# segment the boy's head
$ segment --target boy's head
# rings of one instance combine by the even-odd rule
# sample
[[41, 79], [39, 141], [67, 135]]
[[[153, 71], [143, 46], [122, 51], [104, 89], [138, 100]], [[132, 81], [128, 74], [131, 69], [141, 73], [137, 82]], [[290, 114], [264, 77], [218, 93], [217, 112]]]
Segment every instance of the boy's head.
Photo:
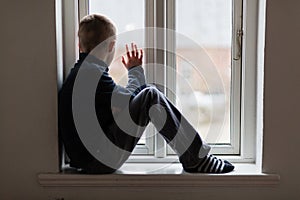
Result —
[[[94, 14], [86, 16], [80, 21], [78, 33], [79, 41], [79, 45], [80, 51], [85, 53], [89, 53], [102, 42], [105, 41], [105, 43], [101, 44], [102, 48], [105, 47], [105, 54], [108, 54], [113, 53], [114, 55], [114, 49], [116, 34], [116, 28], [113, 22], [105, 16], [97, 14]], [[106, 39], [111, 38], [108, 40]]]

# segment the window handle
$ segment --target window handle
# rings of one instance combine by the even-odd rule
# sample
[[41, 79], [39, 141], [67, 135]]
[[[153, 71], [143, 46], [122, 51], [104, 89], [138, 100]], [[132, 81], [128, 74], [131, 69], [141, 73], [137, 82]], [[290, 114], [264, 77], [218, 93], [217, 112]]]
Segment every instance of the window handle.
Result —
[[236, 33], [236, 51], [235, 55], [233, 59], [236, 60], [236, 61], [241, 59], [242, 49], [242, 43], [243, 31], [242, 29], [238, 29]]

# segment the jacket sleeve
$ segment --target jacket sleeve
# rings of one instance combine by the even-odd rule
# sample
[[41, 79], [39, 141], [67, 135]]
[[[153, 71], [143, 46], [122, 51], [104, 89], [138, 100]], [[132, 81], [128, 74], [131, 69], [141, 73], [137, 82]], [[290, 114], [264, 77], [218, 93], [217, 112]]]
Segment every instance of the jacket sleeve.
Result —
[[128, 82], [125, 88], [121, 87], [123, 86], [116, 85], [116, 88], [113, 90], [116, 92], [123, 92], [128, 93], [132, 96], [134, 96], [137, 94], [145, 87], [146, 83], [144, 72], [143, 68], [140, 66], [135, 66], [137, 67], [130, 68], [128, 71]]
[[[143, 68], [140, 66], [135, 66], [137, 67], [130, 68], [128, 71], [128, 82], [126, 86], [126, 87], [121, 86], [116, 84], [106, 71], [104, 72], [99, 84], [100, 87], [97, 88], [97, 93], [103, 95], [100, 101], [110, 101], [111, 105], [111, 106], [116, 107], [123, 108], [128, 105], [129, 102], [131, 98], [139, 93], [142, 89], [146, 87], [146, 82]], [[110, 97], [106, 96], [107, 92], [111, 93]]]

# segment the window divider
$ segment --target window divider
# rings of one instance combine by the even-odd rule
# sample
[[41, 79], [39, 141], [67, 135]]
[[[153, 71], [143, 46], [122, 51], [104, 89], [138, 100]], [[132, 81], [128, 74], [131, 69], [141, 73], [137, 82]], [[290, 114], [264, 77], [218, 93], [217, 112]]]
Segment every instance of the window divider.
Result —
[[[165, 36], [165, 23], [166, 19], [165, 14], [166, 4], [165, 0], [155, 0], [155, 30], [154, 28], [155, 34], [155, 51], [154, 65], [155, 79], [155, 84], [159, 90], [165, 94], [166, 94], [166, 80], [165, 59], [166, 55], [165, 50], [166, 43]], [[166, 157], [166, 142], [162, 136], [155, 130], [156, 131], [155, 138], [155, 147], [154, 156], [157, 158], [162, 158]]]
[[[176, 0], [166, 0], [166, 51], [167, 49], [166, 56], [166, 84], [167, 86], [166, 91], [166, 95], [171, 102], [175, 105], [176, 105], [176, 75], [177, 77], [176, 70], [176, 33]], [[174, 154], [172, 155], [176, 154], [174, 150], [169, 146], [167, 148], [167, 154], [169, 155]]]
[[233, 10], [232, 19], [232, 59], [231, 57], [232, 65], [231, 75], [230, 102], [230, 133], [231, 131], [230, 137], [230, 141], [232, 148], [231, 154], [240, 154], [240, 150], [241, 146], [240, 147], [241, 124], [241, 87], [242, 79], [241, 81], [242, 75], [242, 56], [243, 48], [242, 50], [243, 35], [241, 34], [243, 31], [243, 0], [232, 0], [233, 5], [232, 6]]

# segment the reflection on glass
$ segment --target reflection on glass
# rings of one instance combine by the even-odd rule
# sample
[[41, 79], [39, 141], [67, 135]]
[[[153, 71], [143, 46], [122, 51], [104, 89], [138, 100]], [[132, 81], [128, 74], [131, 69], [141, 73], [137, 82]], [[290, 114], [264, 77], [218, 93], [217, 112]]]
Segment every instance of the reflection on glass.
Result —
[[[176, 55], [177, 67], [176, 103], [183, 112], [184, 116], [188, 119], [199, 132], [202, 137], [209, 143], [230, 143], [230, 94], [231, 72], [231, 52], [232, 18], [232, 0], [176, 0], [176, 31], [188, 37], [198, 44], [192, 46], [184, 40], [177, 39]], [[214, 130], [210, 129], [213, 127], [220, 127]]]

